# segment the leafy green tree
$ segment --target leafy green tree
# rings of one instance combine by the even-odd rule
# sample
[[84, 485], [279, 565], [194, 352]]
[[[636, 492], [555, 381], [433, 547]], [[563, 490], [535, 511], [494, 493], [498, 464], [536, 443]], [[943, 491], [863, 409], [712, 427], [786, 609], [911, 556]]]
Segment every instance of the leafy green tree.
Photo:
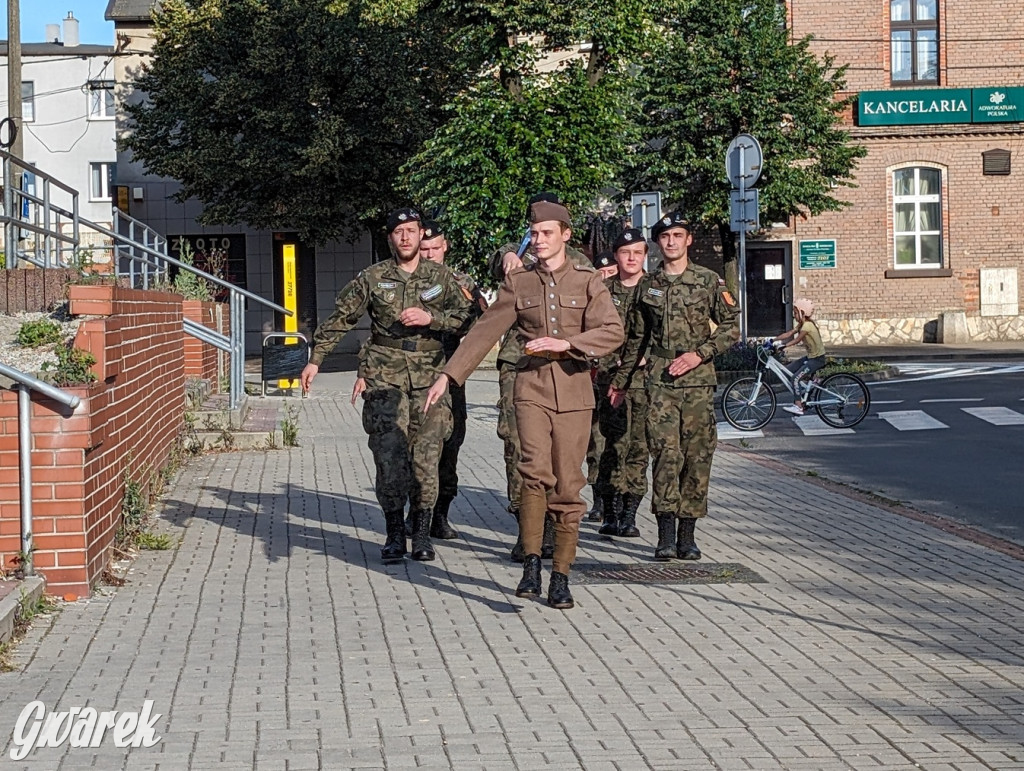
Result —
[[735, 235], [729, 231], [729, 183], [724, 174], [725, 153], [730, 140], [743, 131], [758, 137], [764, 153], [762, 174], [758, 184], [763, 221], [783, 221], [793, 215], [814, 215], [844, 207], [832, 186], [851, 186], [857, 159], [867, 154], [863, 147], [852, 143], [839, 122], [850, 101], [837, 98], [844, 88], [844, 67], [835, 67], [832, 57], [817, 58], [810, 48], [810, 38], [792, 41], [785, 25], [785, 7], [774, 0], [666, 0], [660, 36], [642, 73], [643, 131], [647, 141], [622, 176], [626, 189], [660, 189], [667, 200], [679, 205], [691, 218], [720, 233], [728, 281], [734, 290], [737, 282]]

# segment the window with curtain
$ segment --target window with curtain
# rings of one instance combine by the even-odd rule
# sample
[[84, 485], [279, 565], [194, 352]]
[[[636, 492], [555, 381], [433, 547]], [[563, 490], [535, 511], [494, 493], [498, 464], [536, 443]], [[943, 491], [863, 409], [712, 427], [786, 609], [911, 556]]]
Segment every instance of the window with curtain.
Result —
[[891, 80], [893, 85], [938, 84], [938, 25], [937, 0], [890, 0]]
[[894, 172], [893, 179], [895, 268], [942, 268], [942, 234], [941, 173], [938, 169], [924, 168], [906, 168]]

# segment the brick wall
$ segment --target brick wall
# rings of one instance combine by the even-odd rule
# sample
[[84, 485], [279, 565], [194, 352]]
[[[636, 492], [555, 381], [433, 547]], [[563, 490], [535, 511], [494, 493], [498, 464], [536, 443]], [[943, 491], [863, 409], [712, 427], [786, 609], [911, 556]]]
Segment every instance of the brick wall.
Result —
[[23, 312], [47, 312], [55, 305], [63, 302], [66, 298], [66, 285], [81, 275], [77, 270], [50, 268], [48, 269], [30, 269], [0, 270], [0, 314], [11, 315]]
[[[185, 377], [208, 380], [213, 384], [214, 390], [218, 390], [220, 375], [228, 373], [227, 354], [212, 346], [202, 342], [190, 335], [184, 333]], [[185, 300], [182, 304], [184, 317], [221, 334], [228, 335], [230, 330], [230, 317], [228, 304], [193, 300]]]
[[[91, 352], [98, 359], [94, 369], [100, 381], [89, 386], [67, 389], [79, 395], [83, 402], [70, 417], [60, 417], [51, 401], [33, 396], [33, 505], [36, 567], [46, 578], [49, 593], [87, 594], [109, 560], [111, 545], [119, 524], [124, 485], [127, 477], [145, 485], [167, 461], [172, 443], [181, 430], [184, 410], [184, 352], [180, 295], [105, 286], [71, 286], [71, 313], [100, 316], [83, 321], [75, 345]], [[20, 547], [17, 426], [17, 395], [11, 391], [0, 393], [0, 560], [8, 567]]]

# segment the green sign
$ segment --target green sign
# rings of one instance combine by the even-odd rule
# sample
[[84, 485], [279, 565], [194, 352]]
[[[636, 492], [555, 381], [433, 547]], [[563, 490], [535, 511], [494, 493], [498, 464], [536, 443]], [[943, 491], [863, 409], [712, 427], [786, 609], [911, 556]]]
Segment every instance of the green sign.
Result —
[[865, 126], [936, 124], [970, 123], [972, 115], [972, 90], [967, 88], [953, 89], [896, 90], [860, 92], [858, 99], [858, 125]]
[[802, 270], [828, 268], [836, 268], [836, 241], [832, 239], [820, 239], [818, 240], [805, 240], [799, 242], [799, 268]]
[[1006, 88], [995, 87], [983, 89], [977, 88], [972, 90], [973, 108], [973, 122], [978, 123], [1005, 122], [1019, 122], [1024, 121], [1024, 87], [1014, 87]]
[[1024, 122], [1024, 87], [989, 87], [985, 88], [942, 88], [907, 90], [870, 91], [860, 92], [858, 99], [858, 125], [863, 126]]

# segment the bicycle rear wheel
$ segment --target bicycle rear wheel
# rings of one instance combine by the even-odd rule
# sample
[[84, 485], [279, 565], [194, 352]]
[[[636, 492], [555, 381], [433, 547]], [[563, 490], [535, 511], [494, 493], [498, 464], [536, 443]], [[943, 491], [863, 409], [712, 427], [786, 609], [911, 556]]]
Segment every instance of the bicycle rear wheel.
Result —
[[[750, 431], [758, 430], [767, 424], [772, 418], [776, 409], [776, 397], [770, 386], [764, 382], [759, 382], [755, 377], [743, 377], [732, 382], [726, 389], [723, 395], [721, 404], [723, 415], [730, 425], [739, 430]], [[756, 388], [760, 388], [755, 399], [753, 397]]]
[[870, 394], [864, 382], [857, 376], [845, 373], [828, 376], [815, 391], [813, 397], [817, 413], [824, 422], [833, 427], [840, 428], [849, 428], [859, 423], [867, 416], [870, 406]]

